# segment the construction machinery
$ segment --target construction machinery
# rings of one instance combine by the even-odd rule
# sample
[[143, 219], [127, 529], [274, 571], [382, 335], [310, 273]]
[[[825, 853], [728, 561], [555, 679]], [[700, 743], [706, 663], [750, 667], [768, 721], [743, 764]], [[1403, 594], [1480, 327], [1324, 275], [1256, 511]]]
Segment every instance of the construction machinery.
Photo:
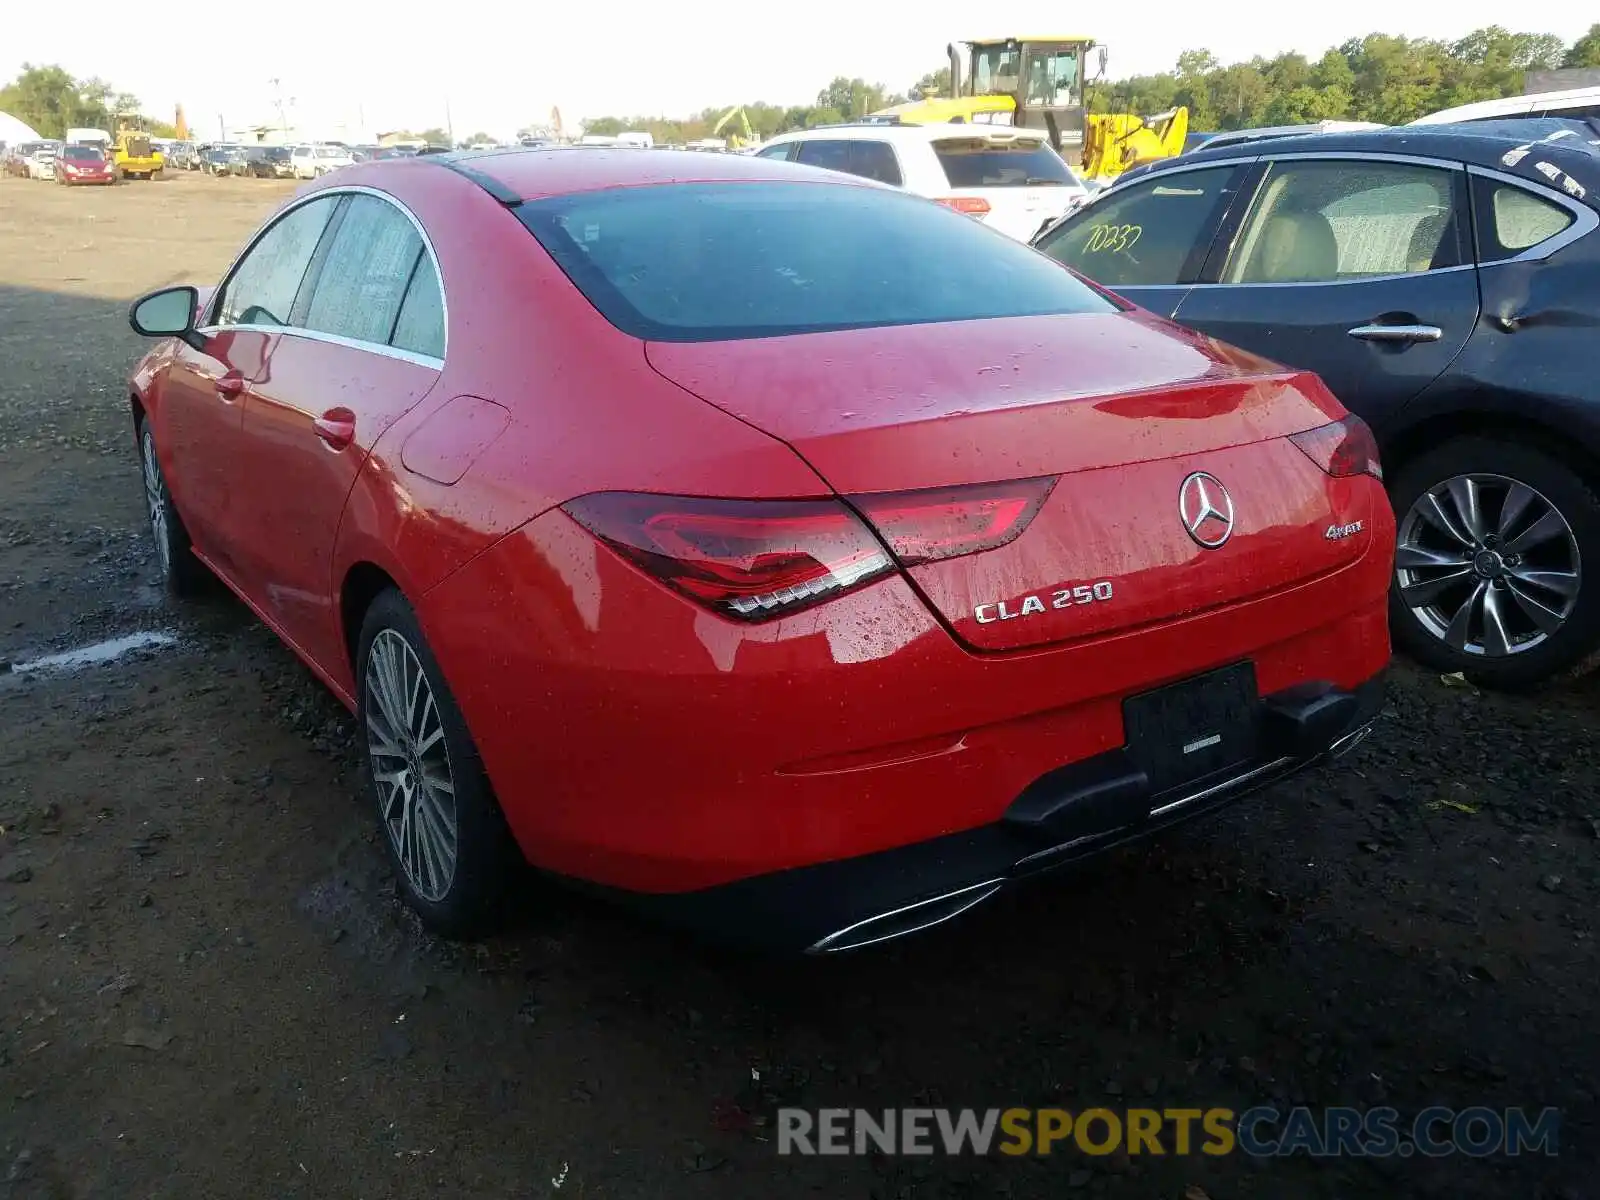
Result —
[[732, 108], [722, 115], [712, 129], [712, 137], [721, 137], [725, 128], [737, 118], [739, 130], [728, 138], [730, 148], [737, 150], [747, 145], [752, 145], [759, 140], [755, 134], [742, 104]]
[[1128, 170], [1145, 163], [1183, 154], [1187, 139], [1189, 115], [1186, 107], [1180, 107], [1147, 117], [1129, 113], [1090, 114], [1087, 118], [1081, 157], [1082, 173], [1090, 181], [1107, 181]]
[[[1080, 145], [1084, 138], [1085, 92], [1089, 52], [1097, 46], [1093, 38], [1059, 36], [978, 39], [948, 45], [950, 96], [927, 97], [879, 111], [872, 118], [911, 124], [948, 123], [993, 123], [1045, 129], [1057, 150]], [[1105, 56], [1103, 48], [1099, 56], [1102, 72]]]
[[149, 135], [143, 131], [126, 125], [119, 125], [112, 147], [112, 158], [122, 178], [151, 180], [159, 177], [164, 165], [164, 156], [152, 144]]
[[950, 96], [930, 96], [874, 112], [868, 120], [907, 124], [962, 123], [1002, 124], [1046, 130], [1052, 146], [1070, 160], [1076, 159], [1091, 178], [1107, 179], [1134, 165], [1181, 153], [1189, 120], [1186, 108], [1146, 118], [1128, 113], [1088, 113], [1090, 52], [1094, 52], [1096, 80], [1105, 74], [1107, 50], [1090, 37], [1065, 36], [977, 39], [948, 45]]

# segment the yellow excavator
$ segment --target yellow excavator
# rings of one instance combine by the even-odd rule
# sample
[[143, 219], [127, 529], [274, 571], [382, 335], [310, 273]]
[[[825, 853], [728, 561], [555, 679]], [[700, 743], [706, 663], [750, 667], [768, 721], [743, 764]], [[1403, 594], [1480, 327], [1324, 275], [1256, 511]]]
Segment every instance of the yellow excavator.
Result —
[[948, 45], [950, 96], [932, 96], [878, 110], [868, 120], [906, 124], [957, 123], [999, 124], [1046, 130], [1052, 145], [1068, 159], [1076, 158], [1085, 175], [1103, 181], [1141, 163], [1174, 156], [1182, 152], [1188, 125], [1188, 109], [1182, 108], [1147, 118], [1128, 113], [1088, 113], [1086, 99], [1090, 53], [1098, 49], [1096, 78], [1104, 75], [1108, 51], [1092, 38], [1069, 36], [976, 39]]
[[748, 144], [753, 145], [759, 140], [756, 136], [748, 119], [743, 105], [733, 107], [722, 115], [712, 129], [712, 137], [720, 137], [727, 126], [736, 119], [739, 124], [738, 132], [729, 137], [729, 145], [731, 149], [737, 150]]

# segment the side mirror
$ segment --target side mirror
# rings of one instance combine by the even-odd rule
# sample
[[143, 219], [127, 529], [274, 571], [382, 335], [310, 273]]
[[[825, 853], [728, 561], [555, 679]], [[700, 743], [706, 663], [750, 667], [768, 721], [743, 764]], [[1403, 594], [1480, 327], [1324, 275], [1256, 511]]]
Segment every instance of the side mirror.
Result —
[[198, 349], [204, 348], [205, 339], [194, 330], [199, 300], [198, 290], [189, 284], [152, 291], [130, 305], [129, 322], [134, 331], [144, 337], [176, 337]]

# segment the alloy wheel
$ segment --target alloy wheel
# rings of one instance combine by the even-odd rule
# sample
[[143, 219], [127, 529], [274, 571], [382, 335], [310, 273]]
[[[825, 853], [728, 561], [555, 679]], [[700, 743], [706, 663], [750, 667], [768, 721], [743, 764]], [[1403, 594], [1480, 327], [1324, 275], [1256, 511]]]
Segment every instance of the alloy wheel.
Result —
[[141, 464], [149, 518], [162, 577], [170, 577], [172, 570], [166, 495], [152, 433], [146, 427], [141, 438]]
[[379, 630], [369, 648], [365, 672], [366, 699], [365, 712], [370, 769], [377, 788], [382, 820], [410, 888], [423, 900], [438, 904], [450, 890], [456, 869], [458, 833], [454, 780], [440, 712], [418, 656], [404, 636], [392, 627]]
[[1532, 650], [1560, 631], [1576, 608], [1581, 582], [1581, 561], [1577, 539], [1565, 515], [1543, 494], [1516, 479], [1495, 473], [1470, 473], [1447, 478], [1425, 491], [1402, 517], [1397, 536], [1396, 579], [1401, 600], [1429, 633], [1457, 651], [1489, 658], [1502, 658]]

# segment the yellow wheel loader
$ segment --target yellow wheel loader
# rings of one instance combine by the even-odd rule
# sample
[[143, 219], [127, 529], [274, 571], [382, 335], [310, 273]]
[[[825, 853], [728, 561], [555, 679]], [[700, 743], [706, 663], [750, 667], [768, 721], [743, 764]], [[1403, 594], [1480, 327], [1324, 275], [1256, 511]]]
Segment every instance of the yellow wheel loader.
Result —
[[1184, 106], [1148, 117], [1128, 113], [1090, 114], [1087, 118], [1081, 161], [1083, 174], [1090, 180], [1110, 180], [1125, 171], [1145, 163], [1179, 155], [1183, 152], [1188, 130], [1188, 110]]
[[159, 177], [164, 166], [164, 155], [152, 145], [149, 135], [140, 130], [123, 126], [118, 129], [112, 148], [112, 157], [121, 177], [125, 179], [154, 179]]
[[[999, 124], [1046, 130], [1053, 147], [1092, 178], [1104, 180], [1140, 163], [1181, 154], [1189, 120], [1186, 108], [1146, 119], [1132, 114], [1089, 114], [1086, 102], [1089, 55], [1098, 46], [1092, 38], [1068, 36], [975, 39], [947, 46], [951, 86], [949, 96], [931, 96], [874, 112], [868, 120], [907, 124], [956, 123]], [[1106, 49], [1098, 47], [1096, 77], [1105, 74]]]

